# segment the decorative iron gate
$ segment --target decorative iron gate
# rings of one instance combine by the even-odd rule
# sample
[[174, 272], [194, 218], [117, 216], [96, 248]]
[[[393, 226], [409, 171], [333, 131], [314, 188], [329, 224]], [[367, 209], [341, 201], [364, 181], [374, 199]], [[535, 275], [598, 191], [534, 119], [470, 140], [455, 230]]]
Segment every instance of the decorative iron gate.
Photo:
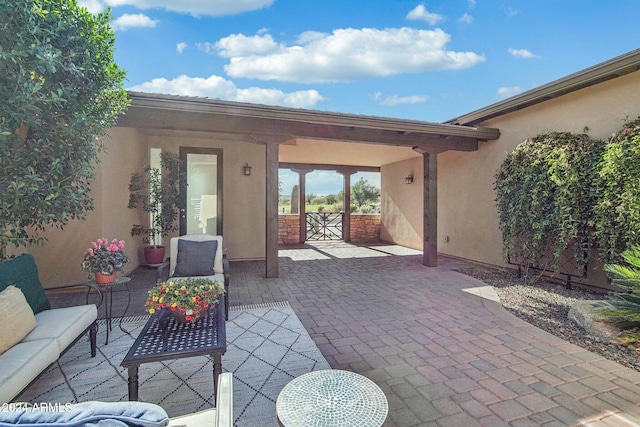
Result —
[[325, 212], [306, 212], [306, 240], [342, 240], [343, 236], [342, 235], [343, 213]]

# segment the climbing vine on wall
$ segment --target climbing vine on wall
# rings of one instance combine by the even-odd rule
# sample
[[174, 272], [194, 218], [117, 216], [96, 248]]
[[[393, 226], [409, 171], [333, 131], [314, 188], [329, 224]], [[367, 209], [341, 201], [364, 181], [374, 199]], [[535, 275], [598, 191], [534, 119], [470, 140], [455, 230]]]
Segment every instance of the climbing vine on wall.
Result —
[[599, 165], [598, 200], [594, 210], [593, 226], [600, 255], [605, 261], [611, 263], [620, 262], [620, 254], [631, 247], [640, 244], [640, 118], [624, 124], [622, 129], [606, 140], [606, 149]]
[[548, 268], [556, 268], [562, 254], [569, 245], [574, 244], [576, 250], [574, 255], [577, 265], [584, 264], [582, 248], [593, 244], [593, 211], [597, 198], [598, 188], [593, 186], [598, 180], [598, 166], [604, 150], [604, 142], [590, 138], [586, 133], [550, 132], [525, 141], [509, 154], [497, 172], [495, 184], [496, 200], [505, 258], [527, 265]]

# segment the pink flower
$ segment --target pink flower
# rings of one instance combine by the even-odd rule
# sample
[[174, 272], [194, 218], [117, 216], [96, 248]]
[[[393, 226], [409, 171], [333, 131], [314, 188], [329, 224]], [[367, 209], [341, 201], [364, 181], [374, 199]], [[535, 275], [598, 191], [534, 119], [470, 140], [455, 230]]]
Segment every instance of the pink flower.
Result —
[[124, 240], [120, 240], [118, 243], [118, 245], [119, 249], [123, 249], [125, 245], [125, 241]]
[[98, 245], [96, 242], [92, 242], [91, 244], [93, 249], [97, 249]]
[[118, 244], [118, 240], [114, 238], [111, 242], [112, 245], [115, 244], [117, 245]]
[[94, 252], [92, 248], [89, 248], [88, 251], [89, 255], [93, 257], [94, 256], [95, 256]]
[[117, 252], [119, 249], [117, 245], [113, 244], [109, 245], [107, 249], [108, 251]]

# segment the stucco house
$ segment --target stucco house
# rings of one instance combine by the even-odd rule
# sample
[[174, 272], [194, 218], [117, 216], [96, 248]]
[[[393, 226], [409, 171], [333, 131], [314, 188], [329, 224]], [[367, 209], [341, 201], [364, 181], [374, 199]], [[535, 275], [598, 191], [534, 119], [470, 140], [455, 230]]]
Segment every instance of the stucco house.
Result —
[[[197, 227], [224, 235], [226, 254], [230, 260], [265, 259], [265, 276], [278, 276], [278, 167], [300, 169], [303, 187], [305, 170], [333, 168], [343, 174], [348, 188], [350, 174], [364, 169], [381, 171], [381, 240], [423, 250], [423, 265], [436, 266], [438, 253], [500, 266], [505, 265], [494, 199], [494, 173], [509, 152], [525, 139], [549, 131], [581, 132], [587, 126], [592, 137], [605, 138], [627, 121], [640, 115], [640, 49], [443, 123], [436, 123], [277, 107], [189, 97], [130, 92], [132, 104], [112, 130], [92, 188], [96, 208], [82, 221], [74, 222], [63, 230], [49, 230], [45, 247], [28, 248], [38, 261], [41, 279], [49, 286], [85, 281], [87, 275], [80, 270], [80, 261], [88, 243], [97, 237], [125, 239], [134, 263], [127, 265], [129, 270], [144, 262], [141, 254], [142, 242], [129, 236], [132, 224], [145, 220], [143, 212], [127, 209], [129, 178], [162, 149], [193, 157], [194, 172], [208, 176], [210, 198], [193, 198], [194, 215], [203, 217]], [[585, 280], [603, 280], [596, 271]], [[405, 184], [406, 175], [414, 176], [413, 184]], [[194, 227], [186, 225], [183, 233]], [[59, 246], [65, 250], [50, 250]]]

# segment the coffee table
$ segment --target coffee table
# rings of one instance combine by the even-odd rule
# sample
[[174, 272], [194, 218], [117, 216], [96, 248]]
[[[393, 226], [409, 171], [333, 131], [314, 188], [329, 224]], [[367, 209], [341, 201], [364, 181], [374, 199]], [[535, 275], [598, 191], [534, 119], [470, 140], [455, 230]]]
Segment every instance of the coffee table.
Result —
[[224, 297], [220, 297], [219, 304], [209, 309], [206, 315], [194, 323], [180, 323], [175, 320], [169, 309], [165, 309], [154, 313], [147, 322], [120, 365], [128, 369], [128, 389], [130, 401], [137, 401], [139, 384], [138, 369], [141, 364], [155, 362], [206, 355], [210, 355], [213, 361], [213, 379], [214, 393], [217, 393], [217, 379], [222, 370], [221, 356], [226, 352], [225, 301]]
[[281, 425], [287, 427], [297, 426], [320, 427], [341, 426], [380, 427], [384, 422], [388, 413], [388, 403], [386, 397], [380, 388], [374, 382], [359, 374], [348, 371], [328, 369], [309, 372], [294, 379], [283, 388], [277, 398], [276, 409], [278, 420]]

